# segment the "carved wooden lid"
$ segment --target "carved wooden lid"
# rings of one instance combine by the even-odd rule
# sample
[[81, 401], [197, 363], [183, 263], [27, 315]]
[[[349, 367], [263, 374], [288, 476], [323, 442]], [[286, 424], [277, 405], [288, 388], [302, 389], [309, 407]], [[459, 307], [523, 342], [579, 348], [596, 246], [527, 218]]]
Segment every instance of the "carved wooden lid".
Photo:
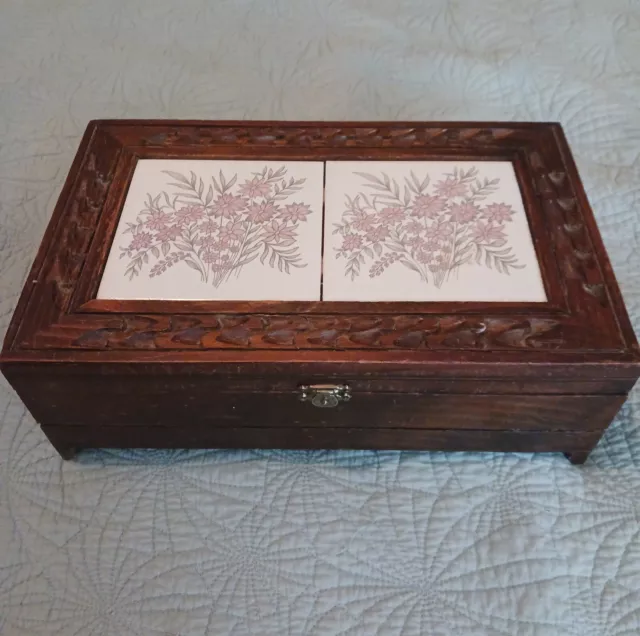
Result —
[[603, 364], [617, 377], [637, 377], [640, 357], [634, 333], [561, 127], [557, 124], [421, 123], [335, 123], [98, 121], [88, 127], [8, 331], [2, 355], [3, 363], [31, 361], [256, 364], [263, 368], [294, 364], [308, 369], [350, 364], [362, 369], [436, 374], [451, 362], [462, 372], [525, 375], [539, 366], [597, 377]]

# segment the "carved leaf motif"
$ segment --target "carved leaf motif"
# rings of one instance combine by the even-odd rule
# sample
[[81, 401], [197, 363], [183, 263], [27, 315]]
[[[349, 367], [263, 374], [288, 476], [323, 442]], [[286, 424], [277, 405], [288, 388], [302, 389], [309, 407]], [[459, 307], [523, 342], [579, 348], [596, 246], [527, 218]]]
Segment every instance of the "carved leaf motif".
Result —
[[157, 332], [149, 331], [143, 331], [141, 332], [135, 332], [126, 338], [123, 342], [126, 347], [130, 347], [136, 349], [156, 349], [156, 340]]
[[350, 340], [357, 344], [372, 346], [379, 344], [379, 340], [383, 332], [379, 329], [368, 329], [370, 330], [355, 332], [350, 335]]
[[573, 280], [580, 279], [580, 274], [576, 266], [575, 259], [570, 257], [565, 258], [562, 264], [563, 266], [562, 270], [565, 278], [569, 280]]
[[509, 137], [513, 135], [514, 130], [509, 128], [492, 128], [491, 131], [492, 137], [497, 140], [501, 140]]
[[187, 345], [201, 345], [203, 336], [207, 334], [209, 330], [203, 327], [192, 327], [178, 332], [171, 338], [172, 342]]
[[541, 335], [546, 333], [553, 329], [557, 328], [559, 325], [558, 321], [546, 319], [534, 318], [529, 319], [530, 335], [535, 336]]
[[217, 337], [217, 340], [223, 343], [244, 346], [249, 346], [251, 334], [249, 330], [243, 327], [237, 327], [235, 328], [223, 329]]
[[[333, 318], [309, 315], [301, 323], [297, 316], [270, 315], [242, 316], [181, 316], [168, 319], [165, 315], [157, 320], [149, 316], [132, 316], [107, 327], [88, 330], [68, 342], [70, 347], [84, 349], [104, 349], [108, 348], [169, 350], [184, 347], [215, 348], [217, 343], [240, 348], [297, 348], [356, 349], [360, 348], [443, 349], [473, 349], [546, 347], [556, 348], [564, 343], [560, 333], [551, 333], [561, 325], [557, 321], [544, 319], [500, 318], [471, 319], [452, 316], [417, 318], [413, 316], [369, 317], [379, 325], [365, 330], [353, 330], [361, 316]], [[60, 335], [53, 326], [50, 335], [56, 348], [65, 333], [74, 332], [73, 318], [69, 317], [61, 327]], [[39, 344], [46, 348], [48, 333], [39, 334]]]
[[292, 330], [281, 329], [279, 330], [268, 331], [263, 337], [263, 341], [271, 344], [282, 345], [292, 345], [295, 343], [296, 333]]
[[566, 173], [561, 171], [552, 171], [548, 175], [554, 185], [558, 186], [562, 185], [566, 177]]
[[274, 331], [283, 330], [306, 331], [309, 329], [309, 323], [307, 319], [303, 317], [291, 316], [286, 316], [284, 317], [274, 317], [274, 319], [269, 322], [270, 329]]
[[591, 295], [596, 298], [602, 303], [606, 300], [606, 293], [604, 285], [601, 283], [592, 284], [588, 283], [583, 283], [583, 288]]
[[394, 331], [402, 332], [404, 331], [419, 330], [426, 333], [433, 333], [438, 327], [438, 322], [437, 318], [410, 315], [408, 316], [394, 316], [393, 327]]
[[583, 225], [580, 223], [568, 223], [564, 225], [564, 227], [565, 231], [570, 234], [576, 234], [580, 232], [583, 228]]
[[443, 318], [439, 320], [438, 326], [440, 331], [447, 333], [454, 332], [460, 329], [466, 325], [466, 319], [458, 316], [443, 317]]
[[477, 348], [478, 336], [472, 329], [461, 329], [461, 330], [453, 332], [446, 336], [442, 342], [448, 347], [457, 348]]
[[535, 339], [545, 334], [559, 326], [557, 321], [538, 319], [529, 319], [523, 326], [505, 331], [496, 338], [496, 341], [501, 344], [506, 344], [513, 347], [523, 347], [537, 346]]
[[430, 144], [482, 145], [514, 135], [514, 130], [509, 128], [437, 128], [426, 126], [399, 128], [392, 126], [368, 127], [357, 126], [341, 127], [312, 127], [297, 128], [243, 127], [234, 128], [213, 126], [211, 127], [181, 127], [177, 130], [163, 133], [154, 133], [140, 140], [143, 145], [164, 146], [195, 144], [201, 146], [219, 145], [232, 143], [249, 146], [326, 146], [330, 147], [351, 146], [361, 146], [406, 147]]
[[97, 348], [102, 349], [107, 347], [109, 342], [109, 338], [116, 330], [105, 328], [101, 328], [86, 332], [72, 342], [74, 346], [82, 348]]
[[363, 316], [359, 317], [354, 317], [350, 322], [352, 330], [364, 332], [372, 330], [380, 325], [382, 321], [379, 317], [371, 316]]
[[576, 203], [575, 198], [569, 197], [564, 197], [559, 199], [558, 197], [557, 202], [560, 207], [566, 211], [570, 211], [575, 207]]
[[581, 261], [588, 261], [592, 259], [593, 257], [593, 253], [576, 249], [575, 251], [574, 249], [574, 254], [577, 259]]
[[393, 345], [400, 348], [417, 349], [422, 345], [425, 339], [426, 334], [422, 331], [410, 331], [398, 337], [394, 341]]
[[533, 151], [529, 153], [529, 160], [532, 168], [537, 171], [544, 169], [544, 164], [541, 156], [538, 151]]
[[341, 332], [335, 329], [325, 329], [313, 334], [307, 337], [308, 342], [314, 345], [323, 345], [329, 347], [335, 346], [336, 341], [341, 334]]

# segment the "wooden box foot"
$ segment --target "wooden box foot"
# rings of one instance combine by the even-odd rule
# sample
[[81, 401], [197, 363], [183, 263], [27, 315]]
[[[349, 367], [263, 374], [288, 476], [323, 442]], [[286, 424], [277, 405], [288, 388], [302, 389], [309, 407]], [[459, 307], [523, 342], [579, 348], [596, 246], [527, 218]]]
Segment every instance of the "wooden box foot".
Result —
[[565, 452], [564, 454], [567, 459], [572, 463], [570, 464], [579, 465], [584, 464], [588, 457], [591, 451], [576, 451], [572, 452]]

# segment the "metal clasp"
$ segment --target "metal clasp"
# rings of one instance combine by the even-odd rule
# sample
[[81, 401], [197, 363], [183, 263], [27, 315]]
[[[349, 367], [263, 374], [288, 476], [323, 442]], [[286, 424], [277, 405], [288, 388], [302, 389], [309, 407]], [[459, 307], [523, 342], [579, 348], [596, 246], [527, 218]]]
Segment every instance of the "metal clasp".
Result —
[[341, 402], [345, 402], [351, 399], [351, 391], [349, 386], [345, 384], [336, 385], [334, 384], [315, 384], [313, 385], [301, 385], [299, 388], [300, 393], [299, 398], [302, 401], [310, 401], [312, 405], [321, 408], [332, 408], [336, 406]]

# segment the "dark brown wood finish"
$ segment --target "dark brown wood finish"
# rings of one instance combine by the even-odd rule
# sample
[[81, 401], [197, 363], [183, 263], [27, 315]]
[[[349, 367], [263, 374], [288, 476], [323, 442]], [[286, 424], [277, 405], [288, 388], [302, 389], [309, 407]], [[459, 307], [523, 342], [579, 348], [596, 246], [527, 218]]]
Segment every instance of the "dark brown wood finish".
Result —
[[[317, 408], [300, 400], [299, 379], [294, 377], [271, 382], [212, 380], [205, 376], [180, 377], [179, 390], [175, 376], [140, 375], [135, 378], [135, 400], [131, 399], [131, 377], [113, 377], [108, 379], [109, 399], [105, 401], [105, 377], [85, 376], [52, 376], [48, 378], [16, 376], [14, 386], [36, 419], [54, 425], [86, 425], [89, 409], [92, 426], [109, 426], [114, 424], [172, 426], [178, 421], [196, 421], [218, 427], [237, 426], [248, 423], [255, 427], [284, 426], [283, 417], [288, 426], [348, 427], [357, 421], [362, 428], [392, 427], [395, 420], [405, 428], [439, 428], [503, 430], [516, 427], [523, 430], [569, 429], [587, 430], [600, 429], [602, 421], [613, 417], [624, 400], [619, 394], [564, 394], [560, 385], [555, 394], [517, 394], [514, 386], [504, 387], [497, 383], [487, 387], [452, 383], [439, 393], [420, 382], [370, 382], [359, 380], [347, 382], [353, 395], [349, 401], [330, 409]], [[80, 395], [85, 409], [75, 409]]]
[[[239, 122], [99, 121], [89, 125], [7, 333], [1, 358], [2, 370], [63, 456], [76, 447], [246, 446], [296, 448], [395, 448], [562, 451], [583, 462], [640, 374], [640, 351], [563, 132], [558, 124]], [[440, 159], [511, 160], [515, 166], [548, 298], [547, 303], [328, 303], [108, 301], [94, 299], [117, 222], [138, 158], [220, 158], [418, 160]], [[299, 384], [313, 382], [349, 382], [354, 400], [335, 409], [317, 409], [296, 399]]]

